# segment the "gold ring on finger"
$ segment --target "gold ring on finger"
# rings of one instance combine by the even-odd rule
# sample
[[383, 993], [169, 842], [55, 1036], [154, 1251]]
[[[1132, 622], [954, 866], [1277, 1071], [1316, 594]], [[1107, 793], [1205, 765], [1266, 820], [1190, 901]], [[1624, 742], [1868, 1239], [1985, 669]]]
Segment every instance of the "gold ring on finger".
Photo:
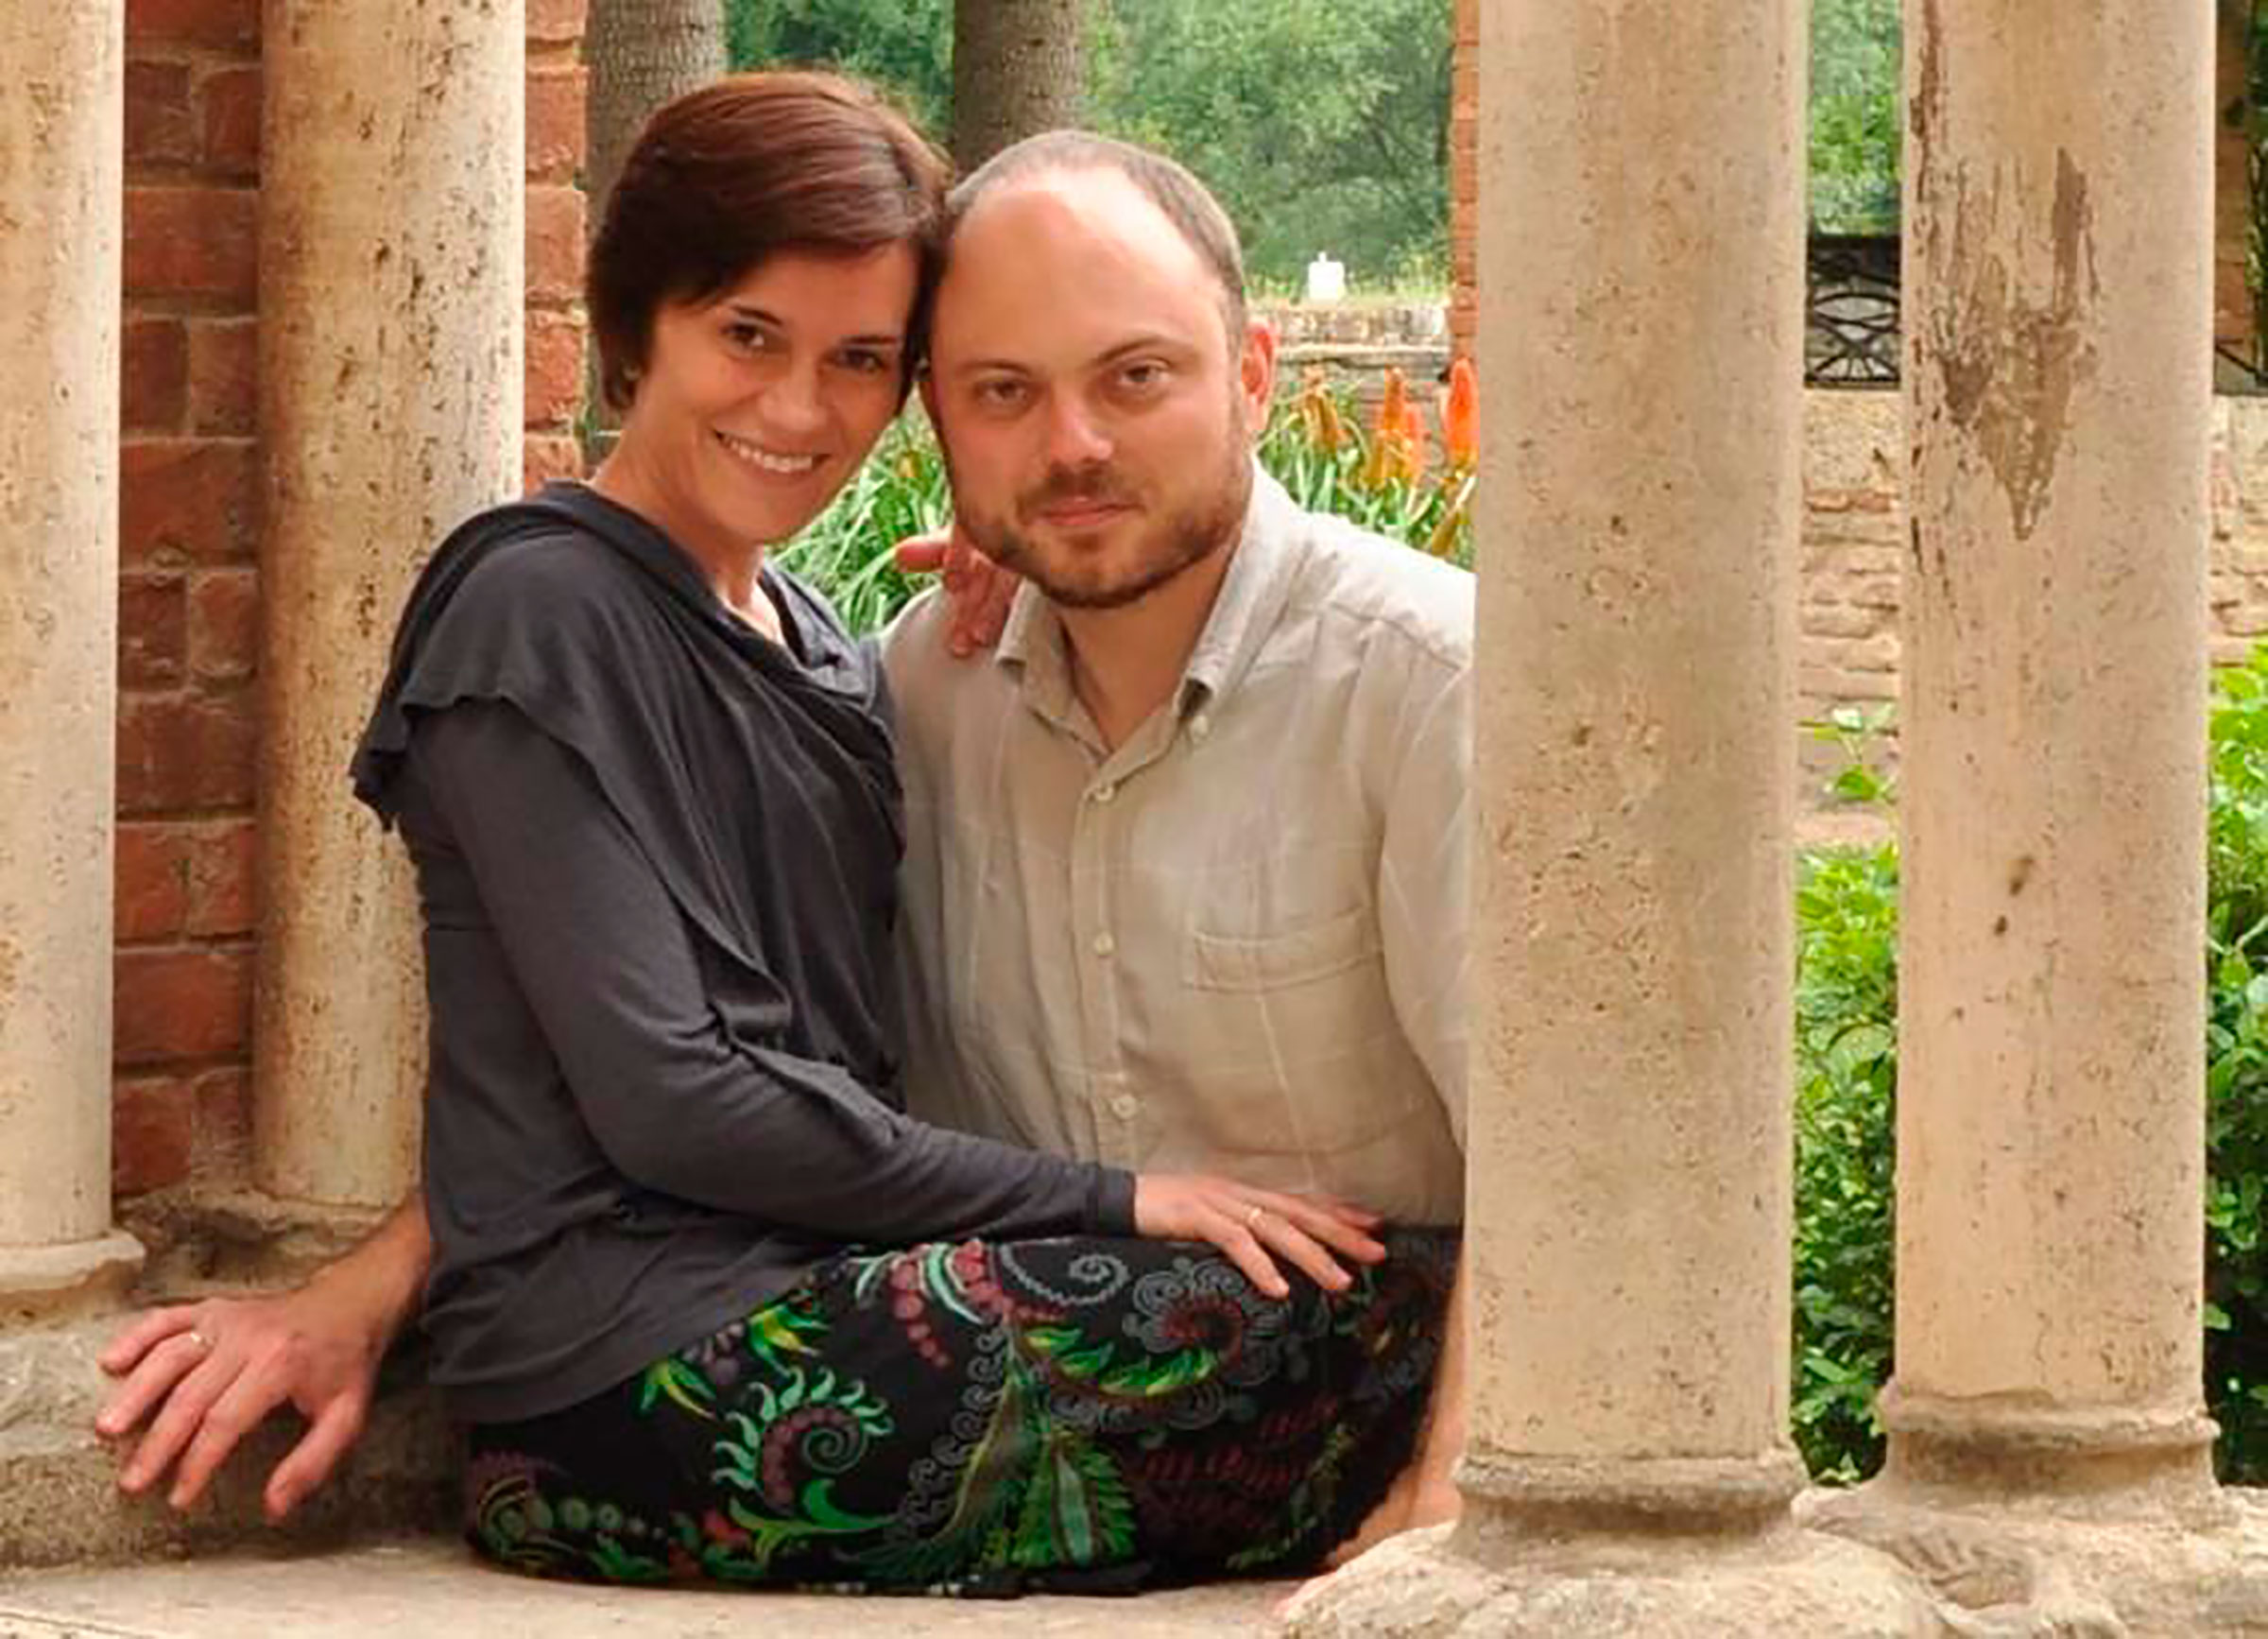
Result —
[[1249, 1206], [1244, 1219], [1245, 1226], [1248, 1231], [1256, 1228], [1266, 1212], [1264, 1207], [1256, 1203]]
[[186, 1334], [186, 1337], [200, 1354], [210, 1353], [214, 1346], [213, 1341], [198, 1328], [192, 1328]]

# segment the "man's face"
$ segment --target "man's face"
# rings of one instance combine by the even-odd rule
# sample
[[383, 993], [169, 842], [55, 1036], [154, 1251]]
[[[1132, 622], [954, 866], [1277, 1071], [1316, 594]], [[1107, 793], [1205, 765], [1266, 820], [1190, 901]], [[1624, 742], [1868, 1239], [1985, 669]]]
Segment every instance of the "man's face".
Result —
[[1218, 280], [1168, 219], [1125, 177], [1106, 169], [1040, 175], [1004, 184], [972, 211], [958, 231], [936, 309], [925, 398], [945, 450], [958, 519], [980, 547], [1065, 606], [1101, 608], [1129, 605], [1233, 539], [1250, 496], [1249, 440], [1264, 414], [1272, 383], [1273, 341], [1260, 326], [1229, 345]]

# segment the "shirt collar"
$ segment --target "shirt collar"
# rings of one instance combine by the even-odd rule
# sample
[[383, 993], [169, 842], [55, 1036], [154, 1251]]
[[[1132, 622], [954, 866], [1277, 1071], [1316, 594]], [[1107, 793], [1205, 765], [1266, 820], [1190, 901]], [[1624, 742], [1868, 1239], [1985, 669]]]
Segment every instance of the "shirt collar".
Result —
[[[1177, 714], [1184, 716], [1204, 701], [1223, 697], [1241, 681], [1271, 630], [1287, 595], [1289, 578], [1281, 569], [1292, 549], [1299, 510], [1282, 486], [1255, 461], [1250, 497], [1233, 555], [1205, 624], [1186, 664], [1176, 698]], [[994, 654], [994, 662], [1018, 675], [1026, 702], [1053, 721], [1067, 721], [1074, 706], [1066, 639], [1058, 612], [1038, 588], [1027, 582], [1019, 588]]]

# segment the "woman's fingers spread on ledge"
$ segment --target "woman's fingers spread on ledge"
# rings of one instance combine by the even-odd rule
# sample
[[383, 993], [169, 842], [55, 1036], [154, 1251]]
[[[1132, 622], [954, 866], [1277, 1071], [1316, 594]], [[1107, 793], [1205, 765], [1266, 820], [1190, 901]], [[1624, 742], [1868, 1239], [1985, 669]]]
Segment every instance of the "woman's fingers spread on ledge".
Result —
[[129, 1372], [159, 1341], [195, 1329], [197, 1310], [195, 1305], [172, 1305], [145, 1313], [134, 1323], [110, 1340], [97, 1358], [101, 1368], [115, 1375]]
[[360, 1399], [343, 1397], [325, 1406], [301, 1439], [274, 1470], [264, 1491], [264, 1505], [270, 1520], [282, 1521], [301, 1499], [322, 1487], [341, 1457], [359, 1438], [367, 1414], [367, 1404]]
[[112, 1439], [130, 1432], [198, 1366], [207, 1353], [191, 1326], [164, 1332], [137, 1350], [131, 1372], [96, 1414], [95, 1426], [98, 1434]]

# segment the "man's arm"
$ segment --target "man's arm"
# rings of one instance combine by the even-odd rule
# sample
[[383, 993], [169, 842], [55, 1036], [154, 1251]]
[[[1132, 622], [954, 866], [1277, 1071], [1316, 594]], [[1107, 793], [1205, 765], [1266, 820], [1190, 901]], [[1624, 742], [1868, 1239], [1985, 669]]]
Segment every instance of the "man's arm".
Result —
[[310, 1427], [269, 1475], [262, 1496], [267, 1517], [278, 1521], [323, 1483], [363, 1429], [385, 1349], [414, 1312], [433, 1253], [421, 1192], [414, 1189], [369, 1237], [292, 1291], [240, 1299], [217, 1299], [152, 1311], [113, 1340], [99, 1359], [103, 1369], [124, 1379], [96, 1416], [96, 1431], [115, 1440], [152, 1419], [121, 1469], [120, 1485], [130, 1492], [145, 1492], [173, 1471], [169, 1500], [177, 1510], [191, 1506], [237, 1442], [287, 1401], [304, 1415]]

